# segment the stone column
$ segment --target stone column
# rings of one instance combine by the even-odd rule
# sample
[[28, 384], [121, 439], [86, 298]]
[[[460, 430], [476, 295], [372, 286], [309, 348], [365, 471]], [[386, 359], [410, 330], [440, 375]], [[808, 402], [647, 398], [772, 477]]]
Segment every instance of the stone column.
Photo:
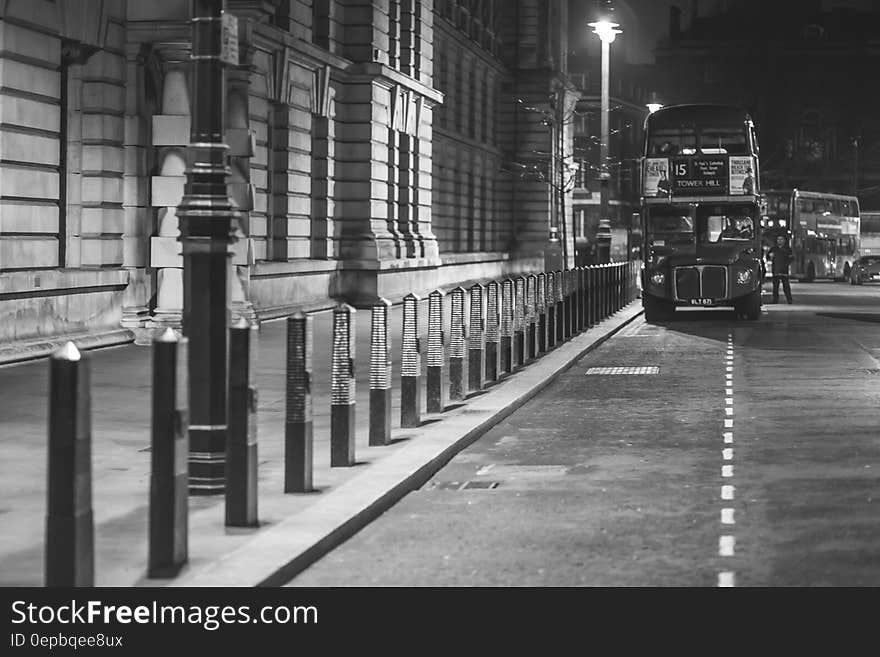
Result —
[[183, 266], [177, 208], [183, 196], [186, 165], [186, 150], [190, 137], [190, 121], [191, 109], [187, 76], [189, 65], [188, 43], [168, 46], [159, 45], [158, 50], [164, 62], [164, 74], [162, 94], [161, 113], [152, 117], [152, 144], [158, 148], [158, 174], [151, 179], [151, 203], [157, 212], [157, 234], [151, 238], [150, 265], [156, 269], [156, 283], [157, 287], [156, 306], [146, 326], [153, 328], [181, 327], [183, 306]]
[[[124, 298], [120, 326], [134, 331], [136, 344], [150, 344], [145, 326], [149, 316], [149, 303], [153, 285], [147, 269], [150, 234], [152, 230], [149, 202], [149, 120], [158, 107], [160, 83], [155, 52], [139, 43], [128, 43], [126, 47], [126, 87], [124, 151], [123, 206], [124, 219], [123, 246], [123, 267], [129, 270], [129, 281]], [[152, 89], [155, 95], [148, 95], [148, 89]]]

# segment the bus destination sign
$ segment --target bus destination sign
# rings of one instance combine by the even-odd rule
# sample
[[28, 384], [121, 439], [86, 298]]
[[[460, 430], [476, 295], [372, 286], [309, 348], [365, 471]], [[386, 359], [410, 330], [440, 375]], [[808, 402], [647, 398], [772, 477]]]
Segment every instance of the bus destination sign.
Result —
[[728, 186], [727, 158], [675, 158], [672, 162], [673, 191], [677, 193], [720, 194], [726, 194]]

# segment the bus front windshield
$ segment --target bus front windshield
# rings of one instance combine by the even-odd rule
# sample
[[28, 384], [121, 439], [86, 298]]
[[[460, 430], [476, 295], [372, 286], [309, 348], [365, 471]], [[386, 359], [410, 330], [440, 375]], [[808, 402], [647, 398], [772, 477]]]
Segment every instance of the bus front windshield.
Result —
[[688, 243], [693, 241], [694, 229], [694, 217], [692, 208], [688, 206], [656, 206], [649, 209], [648, 229], [652, 237], [658, 237], [667, 243]]
[[699, 229], [699, 242], [707, 244], [746, 242], [754, 240], [757, 234], [756, 228], [758, 219], [757, 209], [753, 206], [741, 205], [734, 205], [714, 206], [700, 206], [697, 213], [697, 221]]

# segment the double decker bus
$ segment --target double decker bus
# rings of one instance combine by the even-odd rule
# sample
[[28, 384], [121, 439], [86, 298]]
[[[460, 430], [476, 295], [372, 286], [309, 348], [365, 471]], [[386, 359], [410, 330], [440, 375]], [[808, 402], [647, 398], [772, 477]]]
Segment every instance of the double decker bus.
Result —
[[761, 313], [762, 259], [758, 144], [752, 119], [745, 110], [723, 105], [694, 104], [665, 107], [649, 115], [645, 122], [645, 142], [642, 167], [641, 219], [644, 238], [642, 297], [646, 321], [651, 322], [666, 319], [678, 306], [733, 307], [738, 318], [757, 320]]
[[764, 220], [765, 234], [768, 238], [784, 232], [789, 236], [793, 255], [790, 271], [790, 275], [800, 281], [811, 282], [817, 279], [849, 281], [851, 268], [860, 256], [860, 215], [858, 198], [852, 196], [795, 189], [791, 190], [766, 190], [764, 195], [768, 212]]

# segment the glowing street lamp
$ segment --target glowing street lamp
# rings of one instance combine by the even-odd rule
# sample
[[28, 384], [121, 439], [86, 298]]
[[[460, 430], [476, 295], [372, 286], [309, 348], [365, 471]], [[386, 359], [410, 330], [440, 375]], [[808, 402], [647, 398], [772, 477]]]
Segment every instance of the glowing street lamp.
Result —
[[610, 45], [622, 31], [617, 29], [620, 24], [604, 19], [588, 24], [593, 29], [593, 33], [599, 36], [602, 43], [601, 58], [601, 132], [599, 172], [600, 182], [600, 217], [596, 236], [597, 246], [597, 255], [600, 263], [605, 263], [610, 261], [611, 232], [610, 221], [608, 217], [608, 201], [610, 174], [608, 168], [609, 114], [609, 87]]
[[664, 105], [658, 101], [656, 92], [652, 92], [650, 100], [646, 105], [647, 108], [651, 114], [652, 114], [662, 108]]

